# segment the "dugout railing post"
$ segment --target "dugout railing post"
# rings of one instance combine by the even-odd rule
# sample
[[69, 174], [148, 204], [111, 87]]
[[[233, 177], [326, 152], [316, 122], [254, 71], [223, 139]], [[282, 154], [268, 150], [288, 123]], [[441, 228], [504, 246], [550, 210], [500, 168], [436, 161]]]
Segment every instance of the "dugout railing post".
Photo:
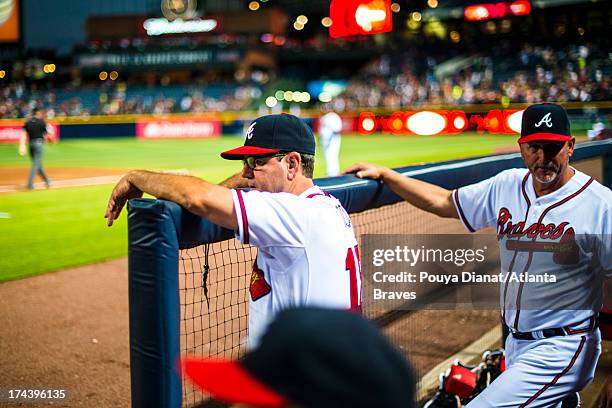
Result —
[[[188, 212], [176, 204], [162, 200], [136, 199], [128, 203], [128, 255], [130, 351], [132, 399], [132, 408], [178, 408], [182, 406], [182, 386], [179, 367], [180, 343], [179, 250], [233, 238], [233, 232], [222, 228]], [[507, 168], [524, 166], [519, 154], [501, 155], [407, 167], [397, 169], [400, 173], [452, 189], [488, 178]], [[371, 180], [363, 180], [350, 176], [316, 179], [316, 184], [339, 199], [349, 213], [355, 213], [392, 204], [403, 200], [384, 185]], [[572, 160], [581, 160], [596, 157], [602, 157], [604, 184], [611, 188], [612, 178], [612, 140], [577, 144]]]

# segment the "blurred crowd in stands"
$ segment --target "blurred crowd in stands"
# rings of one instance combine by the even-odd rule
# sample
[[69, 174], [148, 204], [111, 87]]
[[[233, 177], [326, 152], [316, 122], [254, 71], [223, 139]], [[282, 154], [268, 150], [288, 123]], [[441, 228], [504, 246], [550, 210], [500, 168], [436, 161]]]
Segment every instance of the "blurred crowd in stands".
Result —
[[370, 63], [354, 78], [350, 80], [345, 91], [332, 101], [336, 111], [350, 111], [355, 109], [380, 107], [399, 108], [422, 105], [443, 105], [522, 102], [529, 103], [551, 101], [558, 102], [612, 100], [610, 75], [612, 71], [612, 56], [607, 51], [587, 46], [569, 46], [561, 50], [554, 50], [550, 47], [537, 47], [526, 45], [516, 54], [500, 58], [489, 55], [460, 56], [444, 61], [426, 56], [424, 72], [419, 73], [416, 58], [404, 54], [398, 64], [397, 57], [383, 56]]
[[261, 95], [261, 89], [255, 86], [217, 85], [206, 87], [168, 86], [162, 87], [127, 86], [120, 82], [112, 87], [81, 86], [77, 88], [39, 89], [35, 86], [27, 87], [22, 83], [13, 83], [0, 90], [0, 118], [19, 118], [27, 116], [34, 108], [45, 110], [48, 118], [71, 116], [111, 115], [120, 114], [161, 114], [194, 112], [198, 113], [209, 112], [238, 111], [248, 109]]
[[[557, 50], [547, 46], [526, 45], [521, 48], [492, 50], [475, 54], [452, 55], [442, 52], [434, 55], [429, 48], [381, 56], [367, 64], [353, 77], [349, 78], [347, 88], [332, 100], [332, 107], [339, 112], [378, 107], [394, 109], [425, 105], [498, 104], [552, 101], [559, 102], [612, 100], [610, 75], [612, 71], [612, 52], [592, 45], [569, 45]], [[165, 85], [147, 86], [117, 81], [110, 84], [93, 83], [76, 86], [42, 88], [37, 84], [14, 82], [0, 88], [0, 118], [22, 118], [35, 108], [47, 110], [47, 117], [125, 114], [240, 111], [250, 109], [256, 110], [264, 106], [265, 95], [260, 84], [246, 85], [225, 83], [191, 86], [169, 84]]]

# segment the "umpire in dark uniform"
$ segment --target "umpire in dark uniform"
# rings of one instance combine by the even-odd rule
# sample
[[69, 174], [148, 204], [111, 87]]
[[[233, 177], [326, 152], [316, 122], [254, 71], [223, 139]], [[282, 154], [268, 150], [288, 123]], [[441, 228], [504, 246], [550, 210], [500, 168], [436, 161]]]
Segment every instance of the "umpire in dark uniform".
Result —
[[24, 133], [20, 141], [19, 151], [20, 155], [25, 155], [26, 149], [26, 138], [27, 138], [32, 165], [27, 184], [28, 189], [34, 189], [33, 180], [37, 173], [42, 177], [49, 189], [51, 182], [44, 170], [42, 164], [42, 160], [45, 140], [50, 141], [55, 141], [54, 135], [47, 133], [47, 125], [43, 118], [43, 112], [38, 109], [34, 109], [30, 118], [24, 123]]

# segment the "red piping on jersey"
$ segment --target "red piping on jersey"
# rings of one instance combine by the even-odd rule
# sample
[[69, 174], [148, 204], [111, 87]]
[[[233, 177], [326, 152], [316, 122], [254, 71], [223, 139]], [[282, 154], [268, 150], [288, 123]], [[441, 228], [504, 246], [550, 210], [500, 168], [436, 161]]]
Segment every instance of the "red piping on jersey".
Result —
[[[596, 326], [596, 319], [594, 316], [590, 316], [592, 317], [589, 317], [589, 326], [583, 329], [571, 329], [572, 325], [565, 326], [563, 329], [565, 330], [568, 335], [578, 334], [582, 333], [591, 332]], [[579, 324], [583, 322], [580, 322], [572, 326], [574, 326]]]
[[[516, 310], [515, 320], [513, 325], [514, 329], [518, 331], [518, 327], [520, 312], [520, 305], [522, 296], [522, 292], [524, 287], [525, 282], [521, 282], [519, 286], [519, 289], [517, 295], [516, 304], [517, 312]], [[533, 252], [529, 252], [529, 257], [525, 267], [523, 270], [523, 274], [527, 272], [532, 261], [533, 257]]]
[[556, 383], [560, 378], [570, 370], [575, 363], [583, 348], [586, 341], [586, 336], [582, 336], [580, 344], [577, 350], [571, 360], [568, 366], [560, 373], [555, 376], [552, 381], [543, 386], [538, 392], [531, 397], [524, 403], [519, 406], [520, 408], [524, 407], [528, 405], [532, 402], [550, 387]]
[[467, 220], [461, 207], [458, 196], [458, 189], [456, 189], [454, 193], [454, 195], [455, 201], [459, 210], [459, 214], [462, 220], [470, 232], [475, 232], [475, 231], [471, 226]]
[[[359, 298], [359, 294], [357, 284], [357, 278], [356, 273], [357, 269], [355, 267], [350, 270], [350, 298], [351, 310], [361, 310], [361, 303]], [[349, 248], [348, 256], [352, 257], [352, 260], [355, 265], [359, 265], [360, 261], [358, 245], [355, 245], [352, 251]]]
[[243, 201], [242, 192], [239, 190], [235, 190], [237, 194], [238, 199], [241, 211], [242, 220], [243, 228], [243, 232], [244, 244], [249, 244], [249, 238], [248, 221], [244, 203]]
[[[524, 177], [522, 181], [522, 185], [521, 188], [523, 196], [524, 197], [527, 204], [527, 209], [526, 216], [531, 204], [528, 196], [526, 190], [525, 186], [530, 174], [529, 170]], [[527, 218], [528, 217], [525, 217], [525, 222]]]
[[323, 193], [314, 193], [307, 196], [306, 198], [312, 198], [316, 196], [323, 195], [327, 196], [325, 197], [330, 197], [330, 194], [326, 192], [321, 192]]
[[[579, 195], [581, 193], [595, 180], [591, 177], [581, 188], [572, 194], [546, 208], [542, 213], [537, 223], [539, 226], [542, 222], [546, 214], [553, 209], [560, 206]], [[518, 325], [520, 313], [520, 300], [522, 289], [524, 282], [521, 282], [517, 296], [517, 310], [515, 318], [514, 326], [515, 330], [518, 330]], [[525, 267], [523, 272], [525, 272], [529, 269], [533, 256], [533, 252], [530, 252], [528, 261]], [[532, 241], [535, 241], [537, 237], [537, 234], [533, 237]]]

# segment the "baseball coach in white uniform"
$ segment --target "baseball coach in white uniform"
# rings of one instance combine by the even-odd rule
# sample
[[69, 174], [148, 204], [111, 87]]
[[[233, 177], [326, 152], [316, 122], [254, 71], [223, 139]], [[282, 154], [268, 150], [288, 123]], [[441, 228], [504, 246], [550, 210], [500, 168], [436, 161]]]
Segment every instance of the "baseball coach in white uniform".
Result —
[[459, 218], [470, 233], [485, 227], [496, 227], [500, 246], [501, 272], [537, 275], [549, 274], [565, 279], [558, 284], [525, 285], [519, 282], [502, 284], [500, 296], [502, 319], [511, 332], [505, 343], [507, 369], [488, 387], [469, 403], [468, 407], [555, 407], [591, 382], [601, 350], [601, 340], [598, 325], [598, 313], [601, 307], [601, 280], [612, 273], [612, 192], [589, 176], [571, 167], [569, 161], [574, 149], [575, 140], [571, 135], [568, 115], [561, 105], [547, 103], [529, 106], [523, 113], [521, 135], [518, 141], [522, 157], [527, 169], [508, 169], [487, 180], [451, 191], [428, 183], [405, 177], [389, 169], [369, 164], [356, 164], [346, 170], [359, 176], [383, 180], [394, 191], [415, 206], [443, 217]]
[[[119, 215], [127, 200], [141, 196], [145, 192], [158, 198], [173, 201], [194, 213], [206, 217], [217, 224], [235, 231], [237, 240], [258, 247], [258, 254], [253, 266], [249, 289], [250, 296], [248, 345], [252, 348], [257, 345], [267, 326], [279, 311], [292, 307], [308, 305], [359, 311], [361, 304], [361, 272], [357, 243], [350, 218], [339, 201], [313, 184], [312, 177], [314, 166], [315, 140], [311, 129], [297, 117], [286, 113], [261, 117], [250, 123], [243, 146], [221, 153], [222, 158], [243, 161], [242, 172], [219, 186], [195, 177], [136, 170], [128, 173], [117, 183], [110, 197], [105, 215], [109, 227]], [[242, 186], [246, 184], [251, 190], [229, 189], [227, 185]]]

